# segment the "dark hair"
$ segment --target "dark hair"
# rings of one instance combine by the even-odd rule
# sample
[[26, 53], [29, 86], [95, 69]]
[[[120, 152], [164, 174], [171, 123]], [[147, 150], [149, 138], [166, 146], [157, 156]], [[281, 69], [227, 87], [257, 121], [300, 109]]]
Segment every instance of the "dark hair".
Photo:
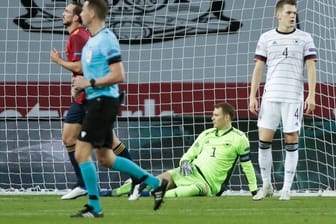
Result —
[[218, 108], [222, 108], [222, 110], [224, 114], [228, 114], [230, 117], [232, 121], [235, 117], [235, 110], [233, 106], [228, 103], [219, 103], [217, 104], [213, 107]]
[[107, 16], [108, 12], [108, 6], [106, 1], [104, 0], [86, 0], [87, 3], [88, 1], [88, 7], [94, 10], [96, 14], [97, 17], [101, 20], [105, 20]]
[[277, 12], [280, 8], [284, 8], [282, 7], [287, 4], [297, 6], [296, 0], [279, 0], [276, 4], [276, 10]]
[[79, 2], [75, 1], [74, 0], [71, 4], [75, 6], [73, 9], [73, 14], [78, 16], [79, 18], [79, 23], [83, 23], [82, 22], [80, 15], [80, 14], [82, 10], [82, 4]]

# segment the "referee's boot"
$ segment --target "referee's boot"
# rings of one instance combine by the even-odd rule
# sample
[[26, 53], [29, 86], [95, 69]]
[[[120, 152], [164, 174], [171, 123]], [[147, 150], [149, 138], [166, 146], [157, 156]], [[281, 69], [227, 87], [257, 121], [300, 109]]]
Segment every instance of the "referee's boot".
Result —
[[93, 207], [87, 204], [83, 206], [86, 207], [82, 210], [81, 210], [76, 214], [69, 216], [72, 218], [100, 218], [104, 217], [104, 216], [103, 212], [99, 212], [99, 213], [93, 211]]

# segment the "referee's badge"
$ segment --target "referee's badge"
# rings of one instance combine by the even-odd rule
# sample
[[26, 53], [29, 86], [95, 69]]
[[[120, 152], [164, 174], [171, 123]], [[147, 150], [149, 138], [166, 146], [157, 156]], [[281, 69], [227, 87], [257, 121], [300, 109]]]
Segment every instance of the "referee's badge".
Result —
[[92, 58], [92, 52], [93, 51], [90, 50], [86, 51], [86, 53], [85, 58], [87, 63], [90, 63]]
[[86, 131], [81, 131], [81, 138], [83, 138], [87, 135]]

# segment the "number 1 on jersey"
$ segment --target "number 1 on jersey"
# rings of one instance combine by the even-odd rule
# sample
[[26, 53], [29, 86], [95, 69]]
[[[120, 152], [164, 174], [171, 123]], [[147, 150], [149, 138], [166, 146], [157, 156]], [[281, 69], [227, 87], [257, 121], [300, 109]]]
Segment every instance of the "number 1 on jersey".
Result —
[[215, 157], [215, 155], [216, 147], [212, 147], [213, 151], [211, 156], [210, 154], [211, 157]]

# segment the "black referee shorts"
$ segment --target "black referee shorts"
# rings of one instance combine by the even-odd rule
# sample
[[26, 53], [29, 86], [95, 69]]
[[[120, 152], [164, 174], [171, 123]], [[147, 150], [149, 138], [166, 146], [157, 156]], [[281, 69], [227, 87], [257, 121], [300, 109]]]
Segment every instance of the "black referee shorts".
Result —
[[115, 98], [107, 97], [100, 97], [90, 100], [86, 100], [85, 105], [85, 115], [83, 121], [81, 132], [78, 139], [82, 141], [89, 142], [96, 148], [106, 147], [111, 149], [113, 140], [112, 133], [113, 126], [117, 115], [119, 110], [120, 104], [119, 99]]

